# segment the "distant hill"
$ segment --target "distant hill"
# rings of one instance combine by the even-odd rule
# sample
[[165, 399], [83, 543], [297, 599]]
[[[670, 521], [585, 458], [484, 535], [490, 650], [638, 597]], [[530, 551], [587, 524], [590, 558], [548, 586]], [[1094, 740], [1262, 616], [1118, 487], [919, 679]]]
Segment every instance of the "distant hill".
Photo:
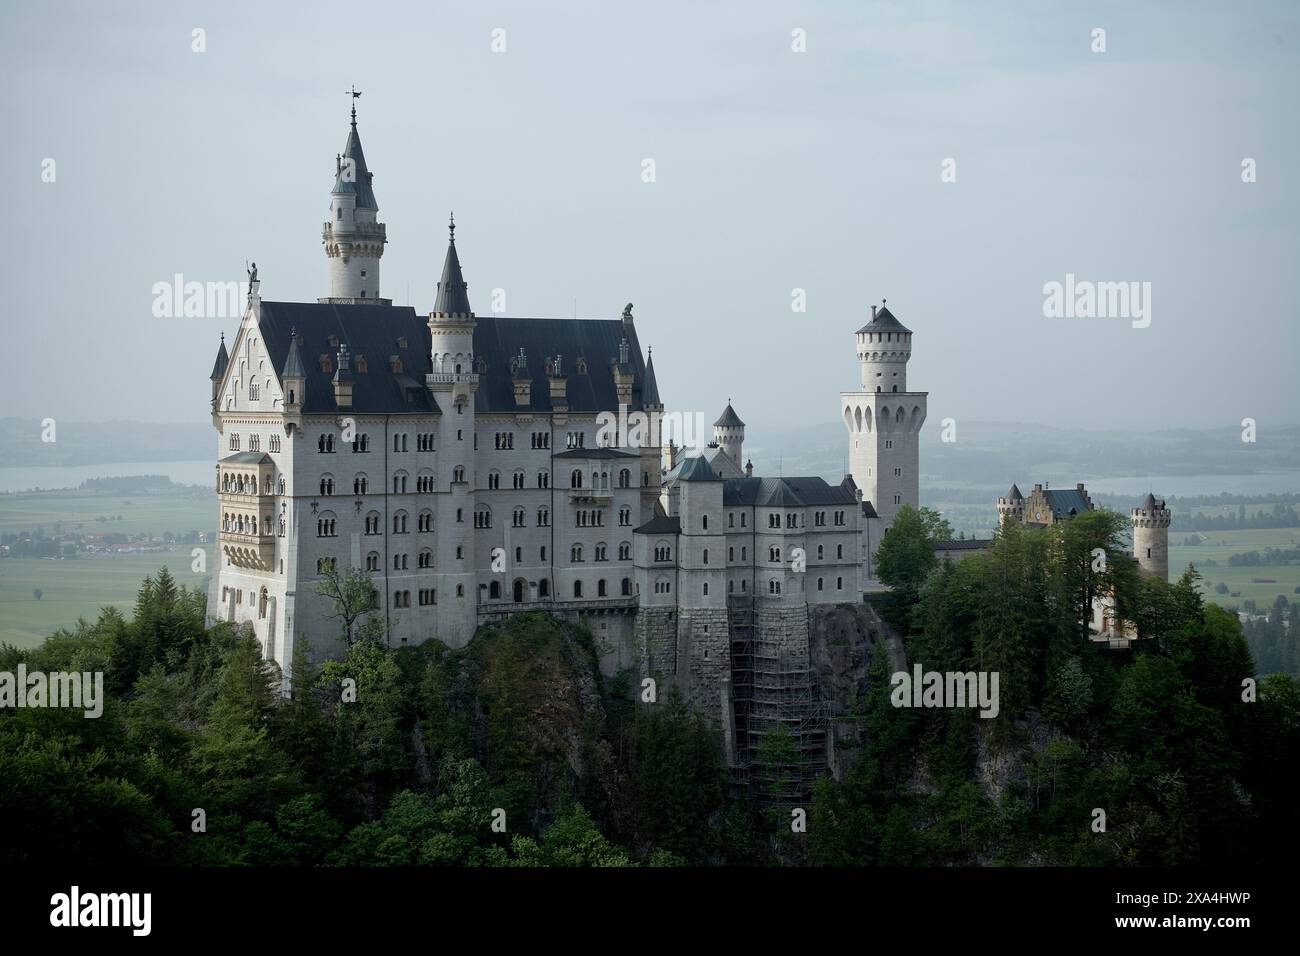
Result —
[[155, 424], [130, 421], [88, 422], [55, 420], [54, 442], [42, 442], [43, 427], [40, 419], [0, 417], [0, 467], [71, 466], [128, 462], [183, 461], [207, 458], [213, 455], [213, 431], [206, 423]]
[[[1239, 428], [1153, 430], [1149, 431], [1091, 430], [1001, 422], [956, 422], [956, 442], [942, 442], [943, 423], [931, 415], [922, 431], [920, 457], [923, 484], [1007, 485], [1012, 481], [1038, 480], [1041, 475], [1064, 475], [1080, 481], [1128, 476], [1250, 474], [1300, 469], [1300, 426], [1284, 425], [1261, 431], [1254, 444], [1242, 443]], [[844, 473], [847, 433], [839, 423], [822, 423], [795, 431], [764, 432], [758, 428], [747, 428], [746, 454], [753, 459], [757, 473], [812, 474], [838, 481]]]

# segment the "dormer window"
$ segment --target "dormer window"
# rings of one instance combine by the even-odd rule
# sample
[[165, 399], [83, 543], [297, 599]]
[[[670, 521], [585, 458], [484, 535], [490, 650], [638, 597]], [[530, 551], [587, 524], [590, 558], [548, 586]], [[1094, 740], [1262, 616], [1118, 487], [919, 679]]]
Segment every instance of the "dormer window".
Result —
[[355, 360], [355, 371], [358, 373], [367, 373], [368, 369], [367, 363], [364, 355], [358, 354]]
[[333, 372], [332, 359], [330, 355], [326, 354], [322, 354], [319, 359], [319, 363], [320, 369], [323, 373], [330, 374]]
[[403, 336], [397, 339], [397, 344], [398, 348], [404, 350], [408, 348], [408, 342], [407, 338]]
[[339, 345], [339, 338], [335, 335], [331, 335], [327, 337], [327, 343], [331, 349], [337, 349]]

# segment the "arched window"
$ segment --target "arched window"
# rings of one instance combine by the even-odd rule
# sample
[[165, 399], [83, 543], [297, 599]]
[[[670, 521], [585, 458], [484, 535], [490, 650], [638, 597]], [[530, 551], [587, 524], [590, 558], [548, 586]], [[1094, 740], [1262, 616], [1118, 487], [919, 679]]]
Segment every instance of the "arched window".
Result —
[[632, 593], [632, 583], [630, 578], [624, 577], [621, 582], [621, 594], [624, 596], [630, 596]]
[[575, 469], [571, 474], [571, 488], [582, 488], [583, 475], [581, 470]]
[[581, 580], [575, 580], [573, 586], [573, 594], [574, 598], [582, 598], [582, 584]]
[[581, 562], [583, 559], [583, 550], [581, 544], [574, 544], [571, 548], [571, 562]]
[[334, 494], [334, 481], [333, 476], [327, 473], [320, 480], [319, 487], [321, 496], [330, 496]]
[[597, 597], [603, 597], [607, 596], [607, 589], [606, 580], [602, 578], [598, 580], [597, 587]]

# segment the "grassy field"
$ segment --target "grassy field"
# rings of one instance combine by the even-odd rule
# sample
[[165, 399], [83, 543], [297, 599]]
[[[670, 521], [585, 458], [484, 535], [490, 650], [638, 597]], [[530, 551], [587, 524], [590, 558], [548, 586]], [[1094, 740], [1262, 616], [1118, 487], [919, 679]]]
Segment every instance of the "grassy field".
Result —
[[[174, 553], [82, 556], [67, 560], [15, 558], [0, 561], [0, 640], [22, 647], [35, 646], [59, 627], [71, 628], [80, 617], [94, 621], [103, 606], [112, 605], [129, 611], [134, 605], [135, 595], [142, 580], [166, 565], [178, 583], [193, 587], [203, 586], [206, 575], [191, 573], [190, 546], [183, 546]], [[40, 602], [33, 597], [35, 587], [44, 591]], [[209, 568], [214, 568], [210, 546], [206, 556]]]
[[[1265, 548], [1300, 548], [1300, 529], [1265, 529], [1216, 532], [1204, 532], [1207, 539], [1197, 546], [1184, 545], [1182, 541], [1194, 532], [1175, 532], [1170, 534], [1170, 578], [1177, 578], [1189, 563], [1194, 564], [1207, 581], [1207, 597], [1223, 605], [1240, 605], [1245, 599], [1253, 599], [1262, 612], [1271, 605], [1280, 593], [1290, 601], [1300, 600], [1294, 589], [1300, 585], [1300, 562], [1287, 565], [1228, 566], [1229, 555], [1253, 551], [1263, 552]], [[1226, 584], [1231, 592], [1241, 592], [1239, 597], [1213, 593], [1213, 586], [1221, 582]], [[1276, 579], [1276, 584], [1255, 584], [1250, 580], [1256, 577]], [[1206, 559], [1218, 561], [1218, 566], [1205, 566]]]
[[[166, 565], [180, 585], [201, 586], [206, 575], [192, 572], [192, 545], [177, 545], [174, 552], [120, 555], [82, 554], [73, 559], [6, 558], [0, 561], [0, 640], [22, 646], [34, 646], [59, 627], [73, 628], [78, 618], [95, 619], [104, 605], [130, 609], [141, 581]], [[216, 495], [187, 493], [126, 496], [67, 491], [0, 495], [0, 533], [32, 532], [41, 527], [48, 536], [58, 530], [77, 533], [161, 534], [211, 530], [216, 524]], [[207, 568], [215, 568], [211, 544], [206, 549]], [[38, 602], [32, 593], [37, 587], [44, 593]], [[96, 520], [121, 515], [123, 520]]]
[[[217, 521], [216, 497], [214, 493], [193, 497], [181, 494], [147, 495], [128, 497], [68, 491], [0, 495], [0, 533], [15, 533], [42, 528], [47, 535], [55, 533], [55, 526], [59, 525], [63, 531], [82, 533], [120, 533], [128, 535], [149, 532], [159, 535], [169, 531], [177, 534], [214, 529]], [[122, 520], [97, 520], [117, 517]]]

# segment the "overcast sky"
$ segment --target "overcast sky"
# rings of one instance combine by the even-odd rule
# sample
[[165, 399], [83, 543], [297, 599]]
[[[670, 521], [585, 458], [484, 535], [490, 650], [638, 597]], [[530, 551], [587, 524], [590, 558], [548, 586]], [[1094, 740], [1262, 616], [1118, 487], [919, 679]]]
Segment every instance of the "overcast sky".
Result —
[[[450, 209], [475, 311], [488, 314], [492, 289], [504, 288], [509, 315], [613, 317], [631, 300], [642, 344], [653, 345], [661, 392], [670, 407], [716, 414], [729, 396], [753, 430], [837, 420], [838, 391], [858, 387], [853, 334], [881, 298], [915, 334], [909, 386], [930, 392], [930, 426], [945, 417], [1133, 428], [1296, 420], [1297, 312], [1300, 5], [1292, 3], [519, 3], [4, 3], [0, 8], [4, 146], [0, 166], [10, 199], [0, 239], [4, 287], [0, 414], [92, 420], [206, 421], [217, 336], [236, 321], [152, 316], [152, 285], [163, 280], [242, 280], [245, 258], [258, 261], [265, 299], [310, 301], [329, 292], [320, 232], [348, 120], [348, 86], [360, 88], [359, 126], [389, 244], [383, 260], [383, 294], [428, 313], [442, 265]], [[1044, 318], [1044, 285], [1073, 273], [1079, 280], [1151, 282], [1150, 327], [1121, 318]], [[1245, 157], [1256, 160], [1258, 182], [1241, 182]], [[793, 289], [806, 289], [807, 312], [792, 311]], [[806, 53], [791, 51], [793, 30], [806, 30]], [[206, 31], [206, 53], [192, 52], [194, 28]], [[56, 181], [41, 182], [44, 159], [55, 159]], [[1106, 53], [1092, 52], [1096, 27], [1105, 28]], [[643, 159], [654, 159], [656, 182], [642, 182]], [[955, 159], [956, 182], [940, 181], [947, 158]], [[504, 30], [505, 52], [491, 51], [496, 28]]]

